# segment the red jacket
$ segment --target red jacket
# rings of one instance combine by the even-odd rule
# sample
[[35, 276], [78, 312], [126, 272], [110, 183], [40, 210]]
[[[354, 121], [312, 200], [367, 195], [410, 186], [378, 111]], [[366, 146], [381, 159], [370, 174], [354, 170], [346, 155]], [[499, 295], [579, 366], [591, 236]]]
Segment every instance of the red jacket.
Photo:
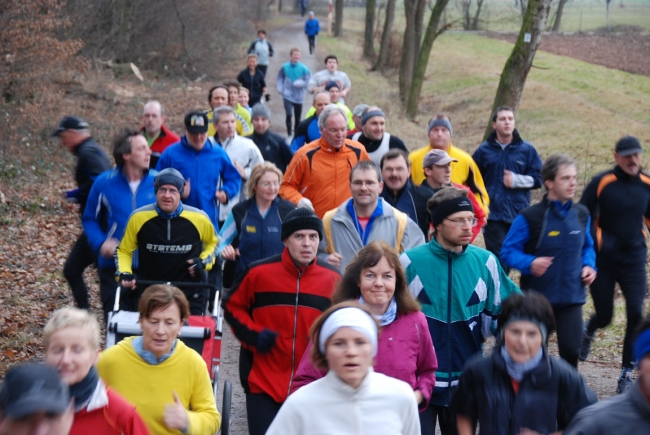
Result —
[[[170, 130], [163, 124], [159, 135], [153, 142], [150, 148], [151, 148], [150, 169], [154, 169], [156, 166], [158, 160], [165, 149], [171, 145], [176, 143], [180, 141], [180, 137], [176, 134]], [[140, 131], [144, 133], [144, 127], [142, 127]]]
[[117, 393], [107, 388], [101, 382], [101, 387], [96, 390], [91, 399], [89, 404], [83, 409], [75, 413], [73, 425], [69, 433], [71, 435], [149, 435], [150, 433], [147, 427], [139, 415], [136, 411], [135, 406], [129, 403]]
[[[224, 296], [224, 315], [243, 347], [240, 362], [240, 377], [246, 392], [267, 394], [278, 403], [283, 403], [290, 393], [292, 380], [309, 342], [309, 330], [314, 322], [331, 304], [330, 297], [340, 277], [339, 273], [330, 266], [317, 260], [305, 267], [296, 267], [286, 247], [282, 254], [270, 257], [253, 265], [240, 281], [234, 283], [230, 293]], [[266, 329], [278, 333], [275, 344], [268, 353], [260, 353], [255, 349], [259, 333]]]

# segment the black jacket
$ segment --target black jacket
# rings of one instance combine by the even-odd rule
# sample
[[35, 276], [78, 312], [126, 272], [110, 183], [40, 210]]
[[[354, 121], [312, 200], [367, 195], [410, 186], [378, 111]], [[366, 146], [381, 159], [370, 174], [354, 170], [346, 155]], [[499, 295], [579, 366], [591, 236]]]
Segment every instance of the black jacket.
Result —
[[107, 170], [111, 169], [111, 164], [107, 156], [93, 138], [89, 137], [74, 149], [73, 153], [77, 158], [77, 165], [75, 171], [75, 179], [78, 186], [78, 191], [76, 197], [80, 205], [80, 214], [83, 215], [88, 197], [92, 186], [98, 175]]
[[500, 346], [495, 346], [492, 356], [484, 357], [479, 354], [469, 360], [462, 374], [451, 405], [454, 412], [467, 418], [476, 426], [477, 421], [480, 425], [480, 435], [517, 435], [522, 428], [532, 429], [544, 435], [566, 428], [573, 417], [579, 410], [597, 401], [597, 395], [586, 386], [584, 379], [577, 370], [561, 359], [547, 356], [546, 349], [539, 365], [525, 375], [519, 385], [519, 392], [515, 394], [505, 363], [500, 351]]
[[273, 163], [284, 173], [293, 156], [293, 153], [282, 136], [269, 130], [268, 130], [263, 134], [259, 134], [255, 132], [248, 137], [258, 146], [264, 160]]

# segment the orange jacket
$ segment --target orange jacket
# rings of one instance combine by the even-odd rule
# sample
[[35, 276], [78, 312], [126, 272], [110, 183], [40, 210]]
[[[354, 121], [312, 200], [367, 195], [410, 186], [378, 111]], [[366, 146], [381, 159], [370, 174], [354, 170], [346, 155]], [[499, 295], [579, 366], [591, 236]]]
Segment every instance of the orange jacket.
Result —
[[362, 144], [347, 138], [344, 144], [338, 151], [326, 143], [323, 137], [302, 147], [297, 151], [286, 170], [280, 191], [281, 197], [296, 204], [304, 197], [309, 199], [312, 203], [316, 214], [322, 219], [327, 211], [336, 208], [351, 196], [349, 185], [349, 177], [351, 169], [358, 161], [370, 159]]

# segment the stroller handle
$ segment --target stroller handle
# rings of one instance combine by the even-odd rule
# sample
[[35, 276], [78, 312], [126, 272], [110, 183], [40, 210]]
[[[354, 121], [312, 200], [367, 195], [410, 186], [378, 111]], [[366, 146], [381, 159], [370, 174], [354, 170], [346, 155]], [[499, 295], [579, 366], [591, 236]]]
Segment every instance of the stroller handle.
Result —
[[[136, 279], [136, 285], [149, 286], [159, 284], [163, 284], [170, 285], [181, 288], [209, 288], [215, 290], [215, 296], [213, 313], [211, 313], [213, 317], [217, 317], [219, 312], [219, 307], [218, 305], [220, 297], [219, 287], [215, 284], [211, 283], [195, 282], [176, 282], [164, 281], [150, 280]], [[123, 289], [118, 285], [116, 289], [116, 296], [113, 311], [115, 312], [119, 311], [121, 293]]]

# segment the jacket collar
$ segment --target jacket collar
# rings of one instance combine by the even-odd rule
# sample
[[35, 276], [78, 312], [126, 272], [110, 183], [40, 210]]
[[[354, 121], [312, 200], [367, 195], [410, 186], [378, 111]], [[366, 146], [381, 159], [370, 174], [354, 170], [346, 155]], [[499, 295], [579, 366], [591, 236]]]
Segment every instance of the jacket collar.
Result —
[[[519, 145], [523, 143], [523, 140], [520, 135], [517, 129], [513, 129], [513, 138], [510, 144], [503, 144], [506, 145]], [[492, 131], [488, 136], [487, 141], [490, 145], [495, 146], [500, 146], [497, 141], [496, 131]]]
[[434, 255], [446, 258], [451, 252], [451, 256], [460, 256], [465, 255], [469, 245], [463, 248], [461, 252], [456, 252], [447, 250], [439, 244], [434, 235], [428, 243], [431, 250]]
[[285, 247], [282, 254], [282, 263], [289, 273], [293, 276], [297, 278], [299, 274], [303, 275], [308, 272], [308, 270], [316, 263], [316, 257], [308, 266], [299, 266], [294, 262], [289, 253], [288, 248]]

